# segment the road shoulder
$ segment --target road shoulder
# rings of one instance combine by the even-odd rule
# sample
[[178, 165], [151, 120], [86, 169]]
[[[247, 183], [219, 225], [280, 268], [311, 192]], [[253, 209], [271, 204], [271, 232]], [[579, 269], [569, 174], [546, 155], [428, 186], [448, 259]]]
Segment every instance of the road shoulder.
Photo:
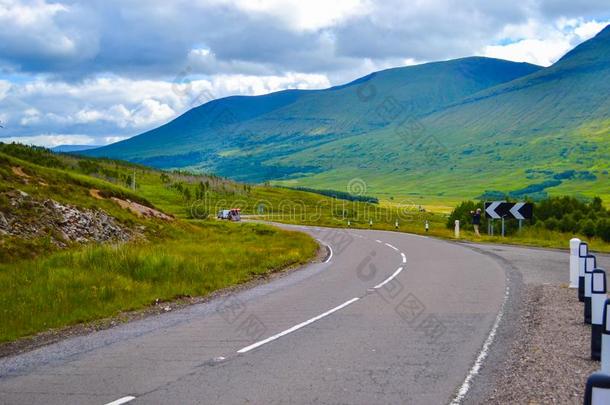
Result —
[[[524, 247], [501, 245], [464, 244], [470, 248], [490, 256], [501, 262], [511, 280], [512, 290], [504, 321], [501, 325], [498, 336], [485, 363], [464, 403], [471, 404], [540, 403], [578, 403], [582, 401], [586, 378], [593, 371], [599, 367], [599, 363], [590, 360], [590, 328], [582, 323], [582, 304], [577, 301], [576, 290], [568, 288], [568, 252], [551, 249], [531, 249]], [[597, 255], [602, 267], [610, 263], [609, 255]]]

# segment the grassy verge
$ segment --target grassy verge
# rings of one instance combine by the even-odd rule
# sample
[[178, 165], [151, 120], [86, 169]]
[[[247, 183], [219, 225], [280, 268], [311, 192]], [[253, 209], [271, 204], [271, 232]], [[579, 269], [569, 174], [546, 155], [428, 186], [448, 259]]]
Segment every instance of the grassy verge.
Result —
[[0, 264], [0, 283], [3, 292], [0, 299], [0, 342], [6, 342], [42, 331], [115, 315], [122, 311], [141, 308], [151, 304], [157, 299], [168, 300], [181, 296], [204, 296], [219, 289], [238, 284], [289, 266], [305, 262], [315, 255], [317, 244], [310, 237], [300, 233], [289, 232], [257, 224], [221, 224], [206, 222], [179, 225], [171, 239], [163, 242], [143, 244], [134, 243], [110, 246], [91, 246], [55, 253], [39, 259]]

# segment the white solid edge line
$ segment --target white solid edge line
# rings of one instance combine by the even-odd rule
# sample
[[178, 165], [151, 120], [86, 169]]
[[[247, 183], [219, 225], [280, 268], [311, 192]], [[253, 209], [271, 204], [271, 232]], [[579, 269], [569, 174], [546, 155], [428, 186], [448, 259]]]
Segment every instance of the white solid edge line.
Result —
[[392, 245], [388, 243], [385, 243], [385, 245], [391, 248], [396, 251], [399, 251], [399, 249]]
[[500, 310], [496, 318], [493, 326], [475, 362], [469, 371], [457, 394], [450, 404], [451, 405], [458, 405], [462, 402], [469, 390], [473, 379], [478, 374], [483, 362], [487, 356], [491, 345], [492, 344], [503, 316], [505, 308], [509, 295], [509, 288], [507, 285], [505, 292], [504, 300]]
[[381, 283], [375, 286], [374, 289], [378, 289], [380, 288], [389, 282], [399, 274], [400, 274], [401, 271], [402, 273], [403, 267], [399, 267], [393, 274]]
[[402, 258], [402, 262], [403, 264], [406, 263], [406, 257], [404, 253], [401, 253]]
[[317, 240], [328, 248], [330, 252], [330, 253], [329, 257], [322, 263], [329, 263], [333, 256], [333, 251], [330, 245], [327, 244], [322, 241], [323, 240], [318, 239]]
[[119, 405], [124, 404], [131, 401], [135, 399], [135, 397], [133, 396], [126, 396], [111, 402], [110, 402], [105, 405]]
[[325, 263], [329, 263], [333, 256], [333, 251], [330, 245], [326, 245], [328, 248], [330, 252], [330, 254], [328, 258], [323, 262]]
[[296, 325], [284, 331], [248, 346], [244, 347], [236, 352], [242, 354], [252, 350], [286, 335], [298, 330], [319, 320], [329, 315], [346, 307], [359, 300], [360, 298], [356, 297], [332, 309], [317, 316], [306, 321]]
[[376, 242], [381, 244], [383, 242], [380, 240], [375, 240]]

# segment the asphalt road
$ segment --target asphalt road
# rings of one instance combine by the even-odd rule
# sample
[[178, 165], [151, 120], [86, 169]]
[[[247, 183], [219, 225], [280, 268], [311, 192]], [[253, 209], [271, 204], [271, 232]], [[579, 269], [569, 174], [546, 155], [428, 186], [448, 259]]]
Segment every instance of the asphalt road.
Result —
[[519, 273], [505, 260], [476, 246], [462, 245], [419, 236], [389, 232], [303, 228], [332, 249], [332, 255], [326, 262], [313, 264], [251, 289], [222, 296], [215, 300], [88, 335], [74, 338], [15, 357], [0, 359], [0, 404], [95, 404], [120, 403], [135, 397], [130, 403], [223, 404], [443, 404], [476, 393], [477, 379], [471, 379], [483, 364], [498, 326], [521, 282]]

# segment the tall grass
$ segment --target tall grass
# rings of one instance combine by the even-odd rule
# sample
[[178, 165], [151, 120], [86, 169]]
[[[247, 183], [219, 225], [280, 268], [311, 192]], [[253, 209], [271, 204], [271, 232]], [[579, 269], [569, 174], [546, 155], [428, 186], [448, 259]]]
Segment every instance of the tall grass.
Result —
[[137, 309], [150, 304], [157, 299], [166, 300], [181, 296], [204, 296], [218, 289], [241, 283], [284, 267], [305, 262], [315, 254], [318, 245], [307, 235], [254, 224], [206, 224], [186, 225], [179, 236], [164, 243], [92, 246], [53, 254], [44, 258], [0, 265], [0, 341], [8, 341], [45, 330], [115, 315], [121, 311]]

